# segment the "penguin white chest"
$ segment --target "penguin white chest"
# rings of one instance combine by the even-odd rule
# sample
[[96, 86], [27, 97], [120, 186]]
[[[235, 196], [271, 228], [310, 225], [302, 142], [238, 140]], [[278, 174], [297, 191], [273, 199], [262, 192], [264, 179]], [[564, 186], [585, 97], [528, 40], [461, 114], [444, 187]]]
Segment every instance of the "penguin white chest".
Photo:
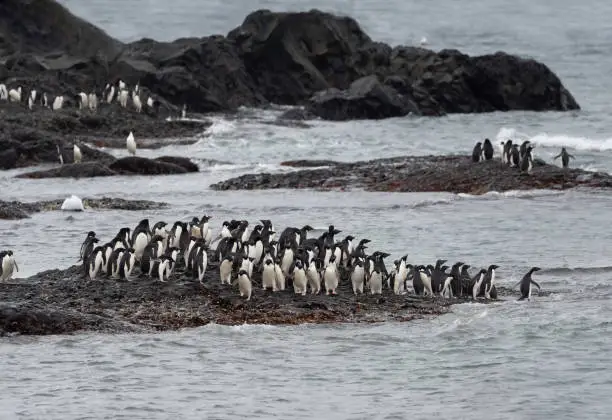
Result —
[[383, 287], [382, 275], [381, 273], [377, 271], [373, 271], [371, 275], [369, 283], [370, 287], [370, 290], [371, 294], [382, 294], [382, 285]]
[[265, 264], [263, 269], [262, 276], [262, 286], [263, 290], [271, 288], [273, 291], [277, 291], [276, 283], [276, 273], [273, 264]]
[[285, 290], [285, 277], [280, 266], [277, 264], [274, 265], [275, 274], [276, 288], [279, 290]]
[[221, 283], [224, 284], [224, 283], [231, 284], [231, 283], [232, 261], [228, 260], [223, 260], [221, 264], [220, 265], [220, 273]]
[[324, 275], [324, 281], [327, 295], [328, 293], [336, 294], [336, 290], [338, 286], [339, 281], [338, 280], [338, 275], [337, 268], [335, 262], [330, 264], [325, 268]]
[[358, 292], [363, 293], [364, 282], [365, 276], [365, 272], [363, 266], [356, 266], [351, 274], [351, 278], [352, 286], [354, 294], [357, 294], [357, 290]]
[[239, 290], [241, 297], [246, 297], [246, 301], [250, 300], [252, 291], [252, 286], [251, 281], [248, 276], [248, 275], [243, 273], [238, 276], [238, 282]]
[[294, 287], [294, 293], [299, 294], [305, 295], [307, 288], [307, 278], [305, 270], [302, 268], [296, 269], [294, 271], [294, 279], [293, 283]]
[[307, 273], [308, 283], [310, 287], [312, 294], [317, 294], [320, 292], [321, 284], [321, 279], [315, 263], [311, 262], [309, 266]]

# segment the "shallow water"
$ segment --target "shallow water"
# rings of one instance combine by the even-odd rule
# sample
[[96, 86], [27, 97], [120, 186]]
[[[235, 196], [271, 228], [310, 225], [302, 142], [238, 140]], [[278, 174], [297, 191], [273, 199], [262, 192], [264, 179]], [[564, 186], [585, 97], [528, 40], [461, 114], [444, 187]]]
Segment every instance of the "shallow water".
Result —
[[[283, 159], [330, 158], [346, 161], [409, 154], [467, 153], [476, 139], [528, 138], [537, 144], [536, 155], [548, 161], [565, 145], [576, 157], [575, 165], [590, 170], [612, 171], [612, 145], [609, 83], [612, 26], [606, 4], [590, 1], [545, 6], [527, 2], [444, 2], [433, 6], [408, 2], [336, 1], [174, 2], [128, 0], [120, 12], [105, 1], [63, 0], [65, 5], [125, 41], [147, 36], [163, 39], [227, 32], [242, 21], [245, 11], [260, 7], [279, 10], [319, 8], [355, 15], [372, 38], [393, 43], [413, 43], [426, 35], [433, 49], [456, 48], [475, 54], [504, 50], [532, 56], [548, 64], [576, 97], [584, 110], [570, 113], [534, 113], [520, 112], [340, 123], [310, 122], [310, 128], [282, 127], [271, 124], [280, 111], [244, 110], [239, 118], [213, 117], [214, 125], [193, 145], [138, 152], [143, 155], [184, 154], [201, 163], [202, 173], [178, 176], [74, 180], [18, 180], [11, 177], [22, 170], [0, 173], [1, 198], [28, 201], [66, 197], [72, 194], [91, 197], [109, 196], [166, 201], [173, 207], [153, 212], [89, 211], [77, 215], [49, 211], [21, 221], [0, 221], [1, 248], [14, 249], [23, 276], [76, 262], [80, 243], [89, 229], [108, 239], [123, 225], [133, 226], [142, 218], [171, 221], [212, 213], [217, 228], [225, 218], [272, 219], [277, 227], [308, 223], [320, 229], [333, 222], [344, 233], [372, 239], [371, 249], [385, 249], [395, 257], [408, 253], [410, 262], [427, 263], [442, 257], [482, 266], [499, 263], [499, 282], [510, 287], [534, 264], [544, 269], [534, 277], [550, 294], [519, 303], [512, 299], [492, 305], [470, 304], [456, 306], [450, 315], [404, 324], [276, 327], [268, 326], [210, 326], [172, 333], [120, 336], [85, 334], [66, 337], [16, 337], [0, 340], [0, 418], [64, 419], [91, 418], [331, 418], [444, 418], [544, 419], [607, 418], [612, 413], [610, 362], [612, 267], [608, 250], [610, 194], [593, 191], [550, 191], [493, 193], [477, 197], [467, 195], [297, 191], [209, 191], [208, 184], [245, 172], [280, 171]], [[205, 159], [222, 160], [229, 164], [207, 165]]]

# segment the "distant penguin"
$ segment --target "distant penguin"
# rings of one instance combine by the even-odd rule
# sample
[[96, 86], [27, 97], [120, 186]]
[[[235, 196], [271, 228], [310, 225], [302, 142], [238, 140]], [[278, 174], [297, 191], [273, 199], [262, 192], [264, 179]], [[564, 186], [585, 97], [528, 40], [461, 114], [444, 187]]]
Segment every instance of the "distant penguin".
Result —
[[308, 264], [307, 277], [309, 286], [312, 294], [319, 294], [321, 289], [321, 278], [318, 265], [319, 260], [312, 259]]
[[135, 90], [132, 95], [132, 99], [134, 107], [137, 113], [140, 113], [142, 109], [142, 103], [140, 97]]
[[231, 277], [233, 265], [234, 258], [230, 255], [224, 257], [219, 266], [221, 284], [231, 284]]
[[371, 273], [369, 281], [370, 291], [371, 295], [378, 294], [382, 294], [383, 288], [383, 281], [382, 274], [379, 267], [374, 267], [374, 271]]
[[74, 163], [81, 163], [82, 159], [82, 154], [80, 149], [78, 145], [75, 143], [73, 147], [73, 159]]
[[519, 147], [517, 144], [513, 144], [510, 151], [510, 166], [513, 167], [519, 167], [521, 159], [520, 158], [520, 154]]
[[330, 293], [335, 295], [339, 282], [339, 274], [337, 266], [337, 260], [335, 255], [331, 255], [328, 265], [324, 268], [323, 278], [326, 294], [329, 295]]
[[94, 112], [97, 110], [98, 102], [98, 98], [96, 94], [96, 93], [91, 92], [88, 96], [88, 106], [90, 110], [90, 111]]
[[487, 270], [483, 269], [481, 269], [477, 275], [477, 279], [473, 286], [472, 291], [472, 296], [475, 301], [481, 292], [481, 288], [484, 281], [485, 276], [487, 272]]
[[10, 102], [21, 102], [22, 96], [22, 87], [20, 86], [16, 89], [11, 89], [8, 93], [8, 97]]
[[133, 247], [132, 249], [124, 250], [120, 261], [119, 272], [119, 277], [128, 281], [132, 281], [131, 276], [133, 270], [136, 263], [136, 259]]
[[9, 251], [4, 251], [0, 252], [0, 283], [11, 279], [13, 274], [14, 270], [18, 272], [19, 270], [12, 251], [8, 250]]
[[496, 269], [500, 267], [494, 264], [488, 267], [485, 277], [483, 285], [485, 298], [488, 299], [496, 298], [497, 295], [495, 286], [496, 274]]
[[118, 89], [121, 90], [126, 89], [126, 85], [124, 81], [120, 79], [118, 81]]
[[482, 153], [482, 144], [481, 142], [477, 142], [473, 149], [472, 154], [472, 158], [473, 162], [477, 162], [476, 163], [481, 161]]
[[208, 263], [208, 256], [206, 250], [202, 247], [200, 247], [196, 255], [195, 266], [196, 271], [197, 269], [197, 277], [202, 285], [204, 277], [207, 267]]
[[354, 262], [352, 266], [352, 270], [350, 275], [352, 287], [354, 294], [357, 295], [357, 292], [363, 294], [364, 288], [365, 277], [364, 262], [362, 258], [357, 258]]
[[561, 157], [562, 163], [562, 167], [564, 168], [568, 168], [570, 159], [575, 159], [575, 157], [567, 152], [566, 148], [564, 147], [563, 146], [559, 155], [555, 156], [553, 160], [555, 160]]
[[307, 283], [308, 285], [307, 275], [302, 263], [302, 261], [298, 259], [295, 263], [295, 266], [293, 272], [293, 286], [295, 294], [300, 294], [305, 296], [307, 292]]
[[31, 111], [33, 108], [33, 106], [36, 101], [37, 93], [37, 91], [32, 89], [28, 98], [28, 107]]
[[274, 263], [271, 259], [267, 259], [264, 263], [262, 274], [262, 290], [272, 289], [273, 292], [277, 291], [276, 282], [276, 273]]
[[531, 142], [529, 140], [525, 140], [520, 146], [519, 153], [520, 151], [520, 157], [522, 161], [523, 157], [526, 153], [528, 146], [530, 146]]
[[80, 92], [77, 97], [78, 97], [78, 102], [79, 110], [87, 109], [89, 107], [89, 103], [88, 96], [85, 92]]
[[105, 90], [107, 93], [106, 98], [105, 98], [107, 103], [110, 104], [111, 104], [115, 96], [115, 87], [113, 84], [112, 86], [107, 84]]
[[520, 167], [521, 172], [529, 174], [531, 171], [533, 167], [532, 146], [527, 146], [526, 149], [525, 153], [522, 157]]
[[6, 85], [2, 83], [0, 83], [0, 100], [2, 100], [7, 101], [9, 97], [8, 95], [8, 91]]
[[159, 278], [160, 282], [165, 282], [169, 279], [169, 275], [171, 271], [171, 267], [174, 262], [173, 258], [165, 255], [160, 257], [159, 262], [157, 274], [158, 278]]
[[135, 156], [137, 145], [132, 131], [130, 131], [129, 134], [126, 139], [126, 147], [129, 153]]
[[99, 241], [96, 237], [96, 233], [93, 231], [89, 231], [86, 238], [82, 244], [80, 250], [80, 256], [78, 261], [86, 261], [88, 256], [90, 255], [95, 245], [95, 243]]
[[280, 265], [280, 259], [277, 259], [274, 264], [276, 285], [277, 290], [285, 290], [286, 281]]
[[102, 267], [104, 260], [104, 248], [101, 246], [97, 246], [99, 247], [94, 248], [91, 255], [88, 259], [88, 272], [90, 280], [95, 280]]
[[63, 95], [58, 95], [60, 96], [56, 96], [53, 102], [52, 106], [52, 110], [55, 111], [62, 109], [63, 107], [64, 98]]
[[487, 137], [484, 141], [484, 142], [482, 150], [484, 157], [485, 160], [492, 160], [494, 155], [494, 150], [493, 146], [491, 142]]
[[434, 293], [432, 287], [432, 278], [431, 274], [426, 267], [421, 266], [419, 270], [419, 272], [420, 280], [423, 286], [423, 296], [434, 296]]
[[394, 294], [398, 295], [403, 293], [406, 280], [408, 275], [407, 258], [407, 254], [400, 259], [394, 281], [393, 288]]
[[542, 270], [538, 267], [532, 267], [529, 271], [522, 279], [517, 285], [520, 284], [520, 288], [521, 296], [518, 300], [523, 300], [525, 299], [530, 300], [532, 292], [532, 285], [535, 285], [541, 291], [541, 286], [531, 278], [532, 274], [537, 271]]
[[126, 108], [129, 96], [129, 93], [127, 89], [120, 89], [118, 95], [118, 99], [119, 103], [122, 108]]
[[252, 284], [247, 272], [244, 270], [240, 270], [238, 274], [238, 285], [241, 298], [245, 296], [247, 301], [251, 299], [252, 289]]
[[512, 145], [512, 140], [507, 140], [506, 143], [502, 142], [503, 146], [502, 155], [502, 163], [510, 165], [511, 163], [511, 152], [513, 144]]
[[187, 109], [186, 104], [184, 104], [181, 111], [181, 119], [185, 119], [186, 117], [186, 111]]

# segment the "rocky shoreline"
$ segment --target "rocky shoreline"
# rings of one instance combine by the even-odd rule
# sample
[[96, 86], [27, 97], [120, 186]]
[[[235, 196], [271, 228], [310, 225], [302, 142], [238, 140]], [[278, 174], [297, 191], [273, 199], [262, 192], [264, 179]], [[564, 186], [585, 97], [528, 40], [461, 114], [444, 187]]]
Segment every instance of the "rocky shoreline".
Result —
[[[16, 201], [9, 202], [0, 200], [0, 220], [15, 220], [29, 218], [31, 214], [46, 211], [53, 211], [60, 210], [64, 199], [52, 200], [24, 203]], [[85, 209], [111, 209], [133, 211], [139, 211], [168, 208], [167, 203], [144, 200], [129, 200], [117, 198], [102, 197], [104, 198], [86, 198], [82, 199], [83, 203]]]
[[501, 192], [511, 190], [540, 189], [556, 189], [560, 190], [577, 187], [600, 188], [612, 188], [612, 176], [602, 172], [590, 172], [580, 169], [564, 169], [537, 159], [531, 174], [520, 173], [518, 169], [503, 165], [499, 159], [474, 163], [470, 156], [424, 156], [414, 157], [407, 156], [349, 163], [330, 161], [310, 161], [306, 160], [283, 162], [284, 165], [299, 168], [308, 168], [280, 174], [263, 173], [242, 175], [210, 185], [213, 190], [246, 190], [286, 188], [291, 189], [307, 188], [328, 190], [333, 189], [363, 189], [367, 191], [404, 192], [441, 192], [481, 194], [493, 191]]
[[[30, 277], [0, 284], [0, 335], [17, 334], [46, 335], [93, 331], [107, 333], [163, 331], [202, 326], [211, 323], [226, 325], [255, 324], [288, 325], [307, 323], [345, 323], [405, 321], [448, 313], [451, 305], [468, 301], [467, 298], [427, 298], [411, 295], [395, 295], [388, 289], [381, 295], [353, 295], [348, 279], [344, 278], [338, 289], [338, 295], [295, 295], [292, 289], [274, 293], [262, 291], [255, 279], [253, 296], [249, 302], [240, 297], [235, 287], [220, 284], [218, 264], [209, 262], [204, 285], [178, 272], [166, 284], [143, 276], [130, 282], [105, 279], [91, 280], [84, 278], [82, 266], [74, 266], [64, 270], [49, 270]], [[503, 296], [517, 295], [512, 291], [498, 287], [499, 294]]]
[[307, 112], [294, 114], [312, 115], [331, 120], [370, 118], [375, 119], [410, 115], [433, 115], [514, 110], [561, 111], [580, 109], [579, 105], [557, 77], [546, 65], [534, 60], [501, 52], [473, 57], [448, 49], [437, 52], [418, 46], [392, 46], [372, 40], [354, 19], [314, 10], [290, 13], [259, 10], [250, 13], [240, 26], [223, 35], [178, 39], [172, 42], [158, 42], [149, 38], [130, 43], [120, 42], [93, 25], [74, 15], [54, 0], [40, 0], [24, 4], [19, 0], [5, 0], [0, 6], [0, 80], [10, 88], [22, 85], [25, 95], [34, 88], [52, 95], [65, 95], [67, 107], [75, 108], [78, 92], [96, 92], [100, 98], [105, 84], [124, 81], [130, 89], [139, 84], [143, 98], [155, 97], [156, 113], [163, 117], [178, 114], [184, 104], [192, 112], [200, 113], [233, 111], [242, 106], [257, 107], [271, 104], [304, 106]]

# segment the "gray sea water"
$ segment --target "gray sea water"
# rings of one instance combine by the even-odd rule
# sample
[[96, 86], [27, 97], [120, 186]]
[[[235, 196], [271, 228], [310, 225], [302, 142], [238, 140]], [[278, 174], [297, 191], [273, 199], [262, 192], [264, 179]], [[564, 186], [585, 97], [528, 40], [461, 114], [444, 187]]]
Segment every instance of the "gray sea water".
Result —
[[[67, 267], [75, 262], [84, 233], [92, 229], [109, 239], [123, 225], [133, 226], [142, 218], [171, 221], [209, 212], [218, 223], [227, 218], [272, 219], [277, 227], [307, 223], [320, 228], [332, 222], [344, 232], [373, 239], [372, 246], [425, 263], [442, 257], [482, 266], [497, 262], [501, 284], [512, 286], [533, 264], [544, 268], [535, 278], [549, 294], [522, 303], [509, 299], [492, 305], [468, 304], [455, 306], [452, 313], [435, 319], [377, 325], [210, 326], [171, 333], [121, 336], [90, 334], [49, 337], [0, 338], [0, 419], [170, 418], [261, 419], [431, 419], [577, 419], [609, 418], [612, 414], [611, 389], [612, 301], [609, 214], [612, 196], [598, 191], [515, 191], [475, 195], [299, 191], [217, 192], [207, 189], [210, 183], [245, 172], [287, 170], [277, 164], [285, 159], [332, 158], [346, 161], [409, 154], [438, 154], [470, 151], [476, 139], [528, 139], [537, 144], [537, 156], [549, 161], [565, 145], [576, 157], [575, 165], [590, 170], [612, 171], [612, 118], [607, 108], [611, 100], [612, 4], [590, 0], [580, 2], [476, 1], [409, 2], [341, 1], [194, 1], [126, 0], [122, 2], [62, 0], [70, 9], [126, 42], [146, 36], [164, 40], [226, 32], [241, 23], [248, 9], [307, 10], [314, 7], [355, 16], [372, 38], [395, 44], [412, 44], [427, 36], [431, 49], [456, 48], [474, 55], [502, 50], [536, 58], [552, 67], [584, 109], [570, 113], [537, 113], [519, 112], [342, 123], [312, 122], [310, 128], [281, 127], [271, 124], [277, 111], [244, 110], [239, 118], [212, 116], [214, 123], [194, 145], [141, 152], [145, 155], [183, 154], [200, 162], [202, 171], [194, 175], [77, 180], [15, 180], [16, 170], [0, 173], [1, 198], [30, 201], [76, 195], [155, 199], [173, 203], [171, 209], [151, 212], [87, 211], [81, 214], [46, 212], [21, 221], [0, 221], [0, 249], [14, 249], [23, 277], [54, 267]], [[210, 158], [231, 162], [212, 166], [203, 163]]]

